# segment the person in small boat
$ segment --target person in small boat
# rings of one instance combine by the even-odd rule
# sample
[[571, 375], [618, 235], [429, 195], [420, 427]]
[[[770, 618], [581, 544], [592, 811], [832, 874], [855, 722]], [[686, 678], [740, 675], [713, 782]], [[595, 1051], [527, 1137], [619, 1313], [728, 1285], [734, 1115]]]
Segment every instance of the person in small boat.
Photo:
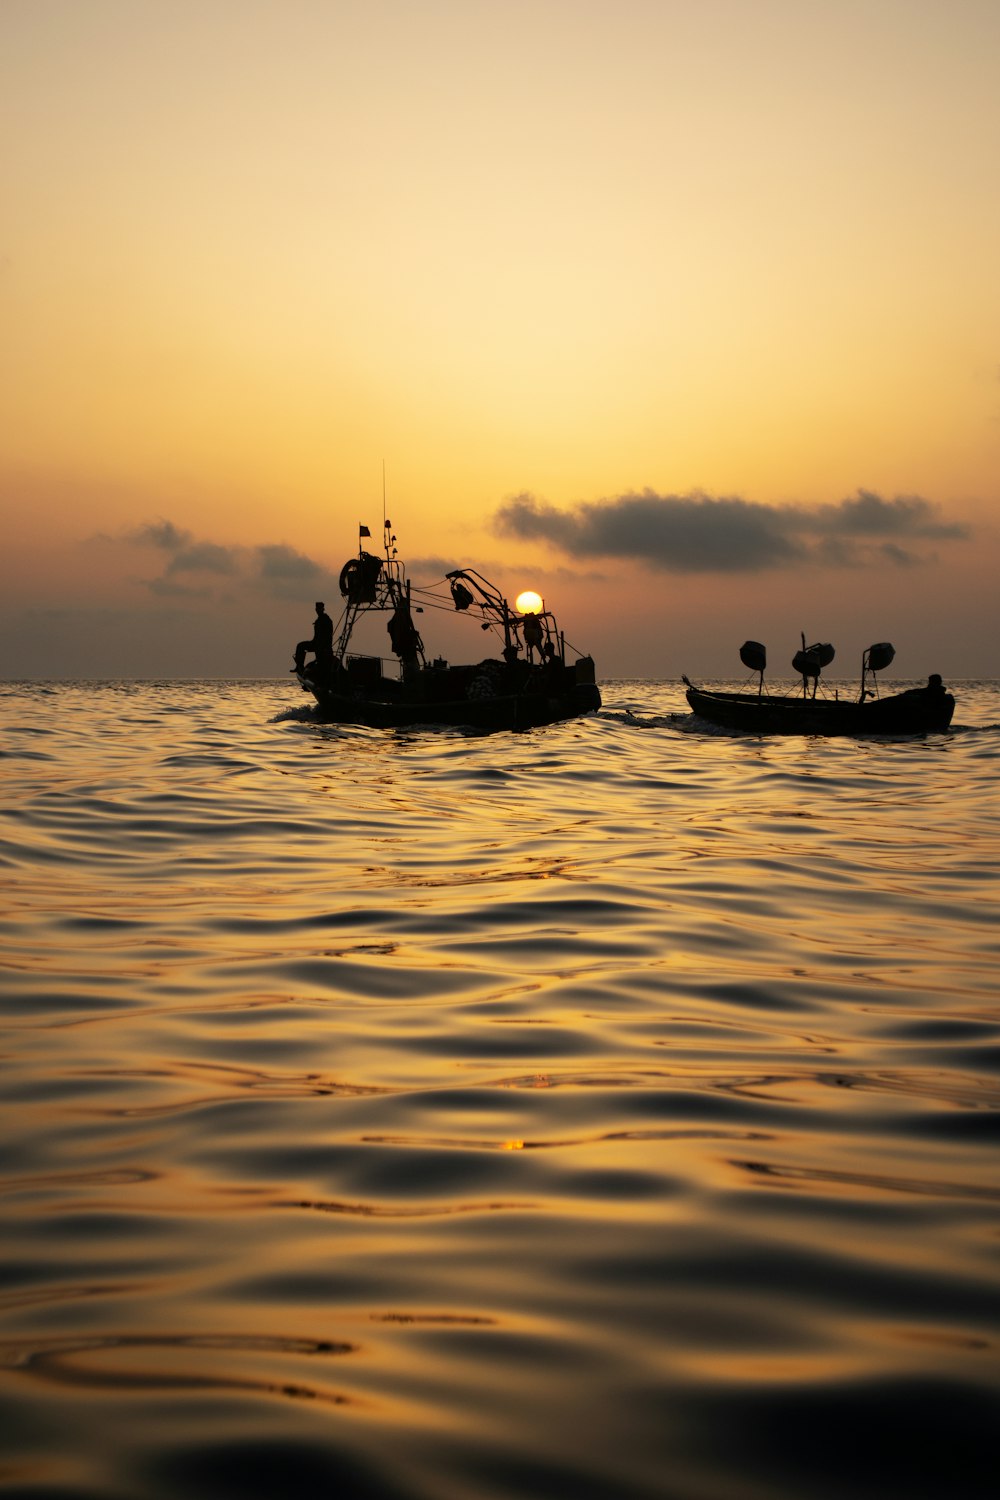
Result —
[[929, 676], [926, 686], [909, 689], [897, 696], [904, 698], [916, 698], [922, 700], [930, 699], [936, 702], [948, 696], [940, 674], [934, 673]]
[[294, 655], [295, 665], [291, 670], [301, 673], [304, 668], [306, 653], [311, 650], [315, 655], [314, 666], [322, 671], [330, 671], [333, 665], [333, 623], [331, 618], [325, 611], [325, 604], [322, 600], [315, 603], [316, 614], [312, 639], [297, 643]]

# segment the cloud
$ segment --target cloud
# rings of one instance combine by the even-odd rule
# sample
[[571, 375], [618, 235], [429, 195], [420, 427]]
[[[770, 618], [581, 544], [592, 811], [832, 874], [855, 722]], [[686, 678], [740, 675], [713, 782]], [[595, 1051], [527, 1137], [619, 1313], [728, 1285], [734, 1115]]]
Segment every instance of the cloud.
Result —
[[890, 542], [883, 542], [878, 550], [887, 561], [899, 566], [911, 566], [921, 560], [918, 555], [907, 551]]
[[[164, 518], [142, 524], [118, 536], [117, 541], [167, 554], [165, 565], [157, 577], [145, 580], [145, 585], [152, 593], [163, 596], [211, 597], [211, 580], [225, 578], [248, 587], [261, 589], [272, 597], [290, 599], [300, 597], [305, 590], [313, 599], [325, 589], [329, 594], [337, 588], [336, 580], [322, 564], [284, 543], [268, 543], [250, 547], [229, 546], [196, 538], [192, 532]], [[99, 535], [91, 540], [107, 543], [117, 539]], [[199, 585], [193, 586], [191, 575], [199, 576]]]
[[150, 592], [160, 597], [171, 598], [200, 599], [208, 599], [212, 597], [212, 589], [204, 587], [198, 588], [175, 582], [169, 575], [171, 570], [163, 575], [144, 582]]
[[735, 498], [715, 499], [704, 495], [660, 496], [648, 490], [582, 505], [573, 512], [560, 512], [528, 495], [517, 496], [499, 508], [494, 522], [502, 535], [549, 541], [574, 556], [635, 558], [674, 572], [742, 571], [795, 562], [807, 556], [804, 544], [782, 528], [780, 509]]
[[309, 581], [323, 576], [325, 570], [312, 559], [286, 544], [266, 544], [256, 547], [256, 553], [260, 576], [264, 579]]
[[635, 559], [660, 570], [685, 573], [754, 572], [811, 562], [842, 567], [859, 567], [887, 561], [901, 567], [921, 561], [923, 556], [900, 545], [900, 541], [955, 540], [968, 536], [968, 528], [938, 521], [936, 507], [920, 496], [901, 497], [888, 501], [866, 490], [836, 504], [779, 506], [730, 497], [660, 495], [648, 489], [579, 505], [571, 511], [561, 511], [525, 493], [506, 501], [494, 514], [494, 528], [500, 535], [551, 544], [572, 556]]
[[173, 552], [189, 545], [192, 540], [192, 533], [177, 527], [169, 520], [161, 519], [157, 521], [145, 523], [127, 533], [125, 540], [140, 545], [146, 545]]
[[[201, 598], [212, 597], [207, 581], [195, 587], [180, 581], [183, 576], [193, 574], [211, 577], [231, 577], [240, 571], [240, 554], [238, 549], [196, 539], [191, 531], [177, 526], [170, 519], [160, 518], [155, 521], [146, 522], [124, 533], [118, 539], [132, 545], [149, 548], [168, 554], [166, 564], [160, 576], [144, 581], [146, 587], [156, 595]], [[115, 538], [100, 537], [96, 540], [111, 541]]]
[[423, 587], [445, 579], [447, 573], [474, 565], [467, 559], [428, 554], [407, 559], [406, 572], [409, 577], [420, 580]]
[[307, 599], [311, 601], [318, 599], [339, 600], [338, 578], [322, 564], [291, 546], [282, 544], [260, 544], [253, 551], [254, 565], [253, 579], [256, 586], [273, 598], [290, 601]]
[[[407, 558], [406, 572], [416, 588], [430, 589], [444, 580], [448, 573], [464, 569], [476, 571], [488, 580], [499, 582], [509, 576], [512, 570], [510, 560], [494, 556], [486, 558], [477, 555], [445, 556], [437, 553]], [[598, 569], [583, 571], [578, 567], [552, 566], [543, 567], [533, 562], [531, 566], [531, 574], [536, 580], [540, 577], [556, 583], [578, 583], [582, 580], [598, 583], [606, 581], [607, 574]]]
[[888, 502], [873, 492], [859, 490], [855, 497], [841, 501], [838, 505], [822, 505], [813, 512], [802, 511], [803, 529], [807, 529], [811, 518], [815, 521], [815, 529], [831, 534], [846, 534], [856, 536], [903, 536], [914, 538], [961, 539], [968, 535], [968, 529], [958, 524], [942, 524], [935, 519], [936, 509], [929, 501], [918, 496], [900, 497]]
[[201, 572], [225, 575], [231, 575], [237, 571], [237, 555], [234, 549], [207, 542], [201, 542], [192, 544], [174, 552], [166, 569], [166, 576], [174, 575], [180, 572]]

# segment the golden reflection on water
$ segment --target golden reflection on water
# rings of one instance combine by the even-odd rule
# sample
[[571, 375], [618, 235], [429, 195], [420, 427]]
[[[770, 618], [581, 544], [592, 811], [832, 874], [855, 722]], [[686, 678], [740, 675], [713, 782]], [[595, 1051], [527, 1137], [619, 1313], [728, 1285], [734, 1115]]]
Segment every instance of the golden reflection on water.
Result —
[[[3, 1016], [9, 1065], [0, 1087], [5, 1152], [0, 1182], [0, 1415], [10, 1451], [0, 1485], [62, 1485], [59, 1500], [276, 1493], [350, 1485], [359, 1495], [486, 1500], [566, 1494], [577, 1500], [710, 1500], [976, 1493], [993, 1471], [984, 1418], [999, 1396], [996, 948], [1000, 694], [991, 686], [960, 693], [955, 734], [912, 742], [743, 741], [696, 733], [671, 686], [632, 684], [597, 717], [525, 736], [389, 735], [316, 726], [277, 685], [101, 688], [1, 694]], [[864, 1467], [829, 1439], [880, 1412]], [[943, 1453], [966, 1466], [951, 1490]]]

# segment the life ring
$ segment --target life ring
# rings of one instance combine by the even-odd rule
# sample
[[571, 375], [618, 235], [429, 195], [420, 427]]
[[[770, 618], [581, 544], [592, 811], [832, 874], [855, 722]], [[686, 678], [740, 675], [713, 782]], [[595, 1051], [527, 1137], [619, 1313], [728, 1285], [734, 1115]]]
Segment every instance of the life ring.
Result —
[[379, 558], [363, 551], [358, 558], [353, 558], [346, 562], [340, 573], [339, 584], [341, 594], [353, 603], [375, 603], [377, 584], [383, 565]]

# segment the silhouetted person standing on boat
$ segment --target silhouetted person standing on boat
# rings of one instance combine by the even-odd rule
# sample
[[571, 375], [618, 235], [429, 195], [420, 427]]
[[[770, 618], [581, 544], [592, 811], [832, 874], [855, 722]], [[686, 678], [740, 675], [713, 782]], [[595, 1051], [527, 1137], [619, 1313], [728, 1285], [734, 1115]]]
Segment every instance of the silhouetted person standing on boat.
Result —
[[315, 666], [324, 672], [333, 668], [333, 623], [331, 617], [325, 613], [325, 603], [319, 600], [315, 605], [316, 612], [312, 640], [298, 642], [295, 651], [295, 664], [292, 671], [303, 672], [306, 651], [312, 650], [315, 655]]
[[402, 664], [404, 680], [408, 680], [420, 669], [419, 653], [423, 648], [421, 639], [412, 620], [409, 603], [405, 601], [400, 601], [387, 625], [393, 652], [399, 657]]
[[529, 664], [533, 662], [535, 650], [541, 654], [543, 639], [542, 625], [535, 613], [529, 613], [524, 616], [522, 626], [525, 645]]

